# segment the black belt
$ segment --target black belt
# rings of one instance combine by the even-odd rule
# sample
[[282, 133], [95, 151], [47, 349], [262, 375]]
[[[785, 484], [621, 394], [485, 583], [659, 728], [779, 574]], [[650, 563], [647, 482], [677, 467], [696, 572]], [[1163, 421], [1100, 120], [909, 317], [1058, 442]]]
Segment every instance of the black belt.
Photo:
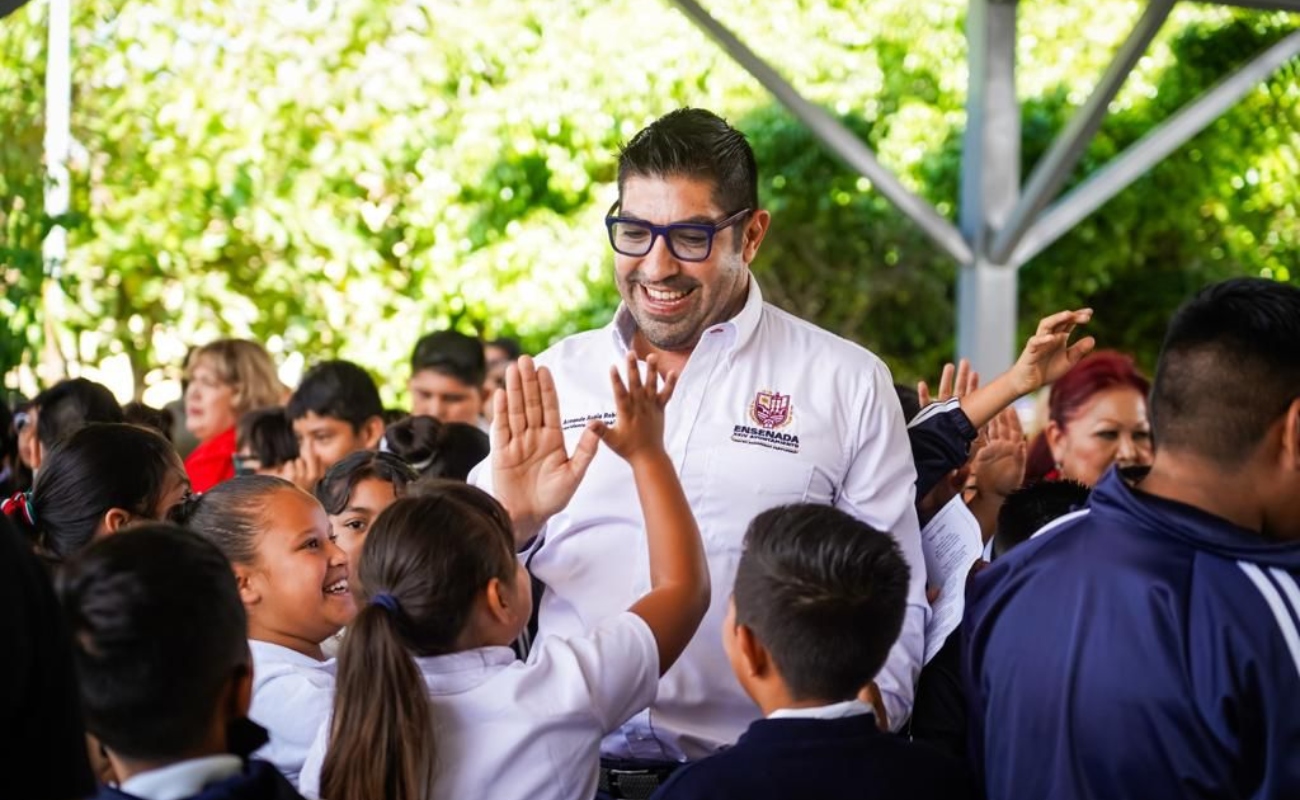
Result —
[[626, 800], [647, 800], [681, 764], [670, 762], [656, 762], [602, 758], [601, 763], [598, 791], [611, 798]]

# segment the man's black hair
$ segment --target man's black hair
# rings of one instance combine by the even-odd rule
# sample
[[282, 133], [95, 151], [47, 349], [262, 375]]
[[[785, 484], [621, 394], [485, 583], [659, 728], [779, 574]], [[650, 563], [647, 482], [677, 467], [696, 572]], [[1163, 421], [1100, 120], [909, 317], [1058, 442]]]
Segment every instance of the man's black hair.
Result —
[[[684, 108], [668, 113], [639, 132], [623, 148], [619, 156], [618, 175], [619, 196], [622, 201], [627, 178], [633, 177], [680, 177], [711, 181], [714, 185], [713, 200], [724, 215], [732, 215], [746, 208], [758, 210], [758, 171], [753, 151], [744, 135], [714, 113], [702, 109]], [[744, 237], [737, 235], [735, 240], [738, 248]]]
[[94, 542], [66, 566], [60, 581], [60, 593], [72, 638], [88, 731], [116, 754], [136, 760], [169, 760], [192, 752], [206, 741], [223, 690], [241, 666], [249, 665], [246, 618], [231, 565], [216, 547], [195, 534], [170, 525], [149, 524]]
[[236, 427], [238, 450], [247, 449], [258, 461], [260, 466], [265, 469], [275, 468], [298, 458], [300, 454], [298, 442], [284, 407], [275, 406], [246, 412], [240, 417]]
[[37, 425], [37, 436], [46, 451], [50, 451], [78, 430], [90, 423], [119, 423], [124, 421], [124, 413], [119, 403], [108, 389], [102, 385], [83, 378], [63, 380], [38, 395], [32, 403], [38, 408]]
[[796, 504], [773, 508], [758, 515], [749, 526], [735, 581], [734, 596], [737, 623], [747, 626], [771, 654], [792, 696], [798, 700], [842, 701], [854, 698], [878, 673], [902, 628], [911, 573], [893, 538], [833, 507], [816, 504]]
[[999, 511], [993, 549], [994, 558], [1000, 558], [1012, 549], [1028, 540], [1033, 534], [1061, 516], [1080, 510], [1087, 506], [1090, 490], [1087, 486], [1072, 480], [1053, 480], [1037, 482], [1019, 489], [1007, 497]]
[[348, 422], [358, 433], [369, 419], [382, 416], [384, 410], [376, 383], [367, 371], [354, 363], [341, 360], [321, 362], [309, 370], [289, 400], [286, 413], [291, 421], [295, 421], [311, 413]]
[[1154, 440], [1162, 450], [1191, 452], [1227, 467], [1239, 466], [1251, 456], [1271, 427], [1300, 395], [1300, 288], [1266, 279], [1239, 278], [1208, 286], [1185, 304], [1172, 319], [1162, 348], [1152, 392], [1150, 408]]
[[483, 345], [480, 340], [457, 331], [447, 330], [426, 335], [417, 342], [411, 358], [412, 375], [425, 369], [449, 376], [471, 387], [481, 387], [485, 380], [487, 368]]

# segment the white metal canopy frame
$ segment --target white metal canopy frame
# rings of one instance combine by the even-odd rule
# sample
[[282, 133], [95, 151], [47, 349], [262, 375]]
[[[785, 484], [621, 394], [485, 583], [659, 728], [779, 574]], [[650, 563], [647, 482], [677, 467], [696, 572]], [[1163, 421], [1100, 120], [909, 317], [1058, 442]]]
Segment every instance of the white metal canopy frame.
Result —
[[[1065, 195], [1057, 196], [1103, 122], [1108, 107], [1171, 12], [1176, 0], [1151, 0], [1095, 88], [1035, 166], [1022, 187], [1019, 179], [1021, 120], [1015, 78], [1017, 0], [970, 0], [967, 24], [969, 75], [958, 226], [954, 226], [924, 199], [907, 189], [860, 138], [824, 109], [812, 103], [695, 0], [669, 0], [760, 83], [835, 154], [864, 177], [960, 265], [958, 283], [957, 351], [987, 375], [1009, 368], [1015, 355], [1019, 268], [1213, 122], [1251, 90], [1300, 53], [1300, 29], [1267, 48], [1152, 130]], [[1300, 13], [1300, 0], [1228, 0], [1217, 4]]]

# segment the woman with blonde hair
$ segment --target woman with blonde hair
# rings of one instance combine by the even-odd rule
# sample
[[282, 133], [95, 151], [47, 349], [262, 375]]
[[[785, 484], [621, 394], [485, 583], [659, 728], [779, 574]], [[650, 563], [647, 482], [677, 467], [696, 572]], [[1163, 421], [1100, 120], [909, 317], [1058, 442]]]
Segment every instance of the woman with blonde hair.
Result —
[[238, 339], [223, 339], [195, 349], [187, 360], [186, 373], [188, 383], [185, 393], [186, 428], [201, 442], [184, 462], [194, 491], [203, 492], [235, 476], [234, 457], [236, 450], [236, 423], [241, 415], [251, 410], [283, 404], [287, 391], [278, 378], [275, 365], [267, 351], [257, 342]]

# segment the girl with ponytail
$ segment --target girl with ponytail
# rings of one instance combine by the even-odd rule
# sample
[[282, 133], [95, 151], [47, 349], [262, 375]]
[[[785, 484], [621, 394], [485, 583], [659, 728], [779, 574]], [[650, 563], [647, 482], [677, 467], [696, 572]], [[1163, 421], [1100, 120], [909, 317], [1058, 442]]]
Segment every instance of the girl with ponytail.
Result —
[[75, 432], [46, 457], [32, 489], [5, 500], [0, 508], [30, 539], [37, 552], [53, 561], [62, 561], [98, 536], [114, 533], [129, 523], [164, 520], [189, 492], [189, 482], [179, 457], [167, 439], [148, 429], [121, 423], [91, 424]]
[[[653, 701], [659, 677], [673, 664], [695, 632], [710, 600], [709, 580], [699, 533], [672, 463], [663, 447], [663, 410], [676, 382], [670, 374], [661, 390], [653, 355], [643, 385], [635, 355], [629, 356], [627, 387], [612, 370], [617, 416], [613, 428], [594, 421], [582, 435], [571, 458], [566, 454], [557, 398], [549, 375], [525, 358], [507, 372], [507, 389], [495, 397], [493, 481], [504, 506], [478, 488], [446, 480], [423, 487], [420, 496], [399, 499], [381, 514], [364, 542], [355, 587], [359, 610], [341, 649], [332, 719], [321, 729], [303, 770], [299, 789], [308, 797], [432, 800], [486, 796], [535, 800], [589, 798], [597, 793], [600, 738]], [[509, 647], [531, 618], [531, 580], [515, 551], [514, 528], [532, 529], [566, 506], [602, 440], [632, 466], [646, 520], [650, 589], [633, 607], [572, 638], [547, 637], [521, 662]]]

